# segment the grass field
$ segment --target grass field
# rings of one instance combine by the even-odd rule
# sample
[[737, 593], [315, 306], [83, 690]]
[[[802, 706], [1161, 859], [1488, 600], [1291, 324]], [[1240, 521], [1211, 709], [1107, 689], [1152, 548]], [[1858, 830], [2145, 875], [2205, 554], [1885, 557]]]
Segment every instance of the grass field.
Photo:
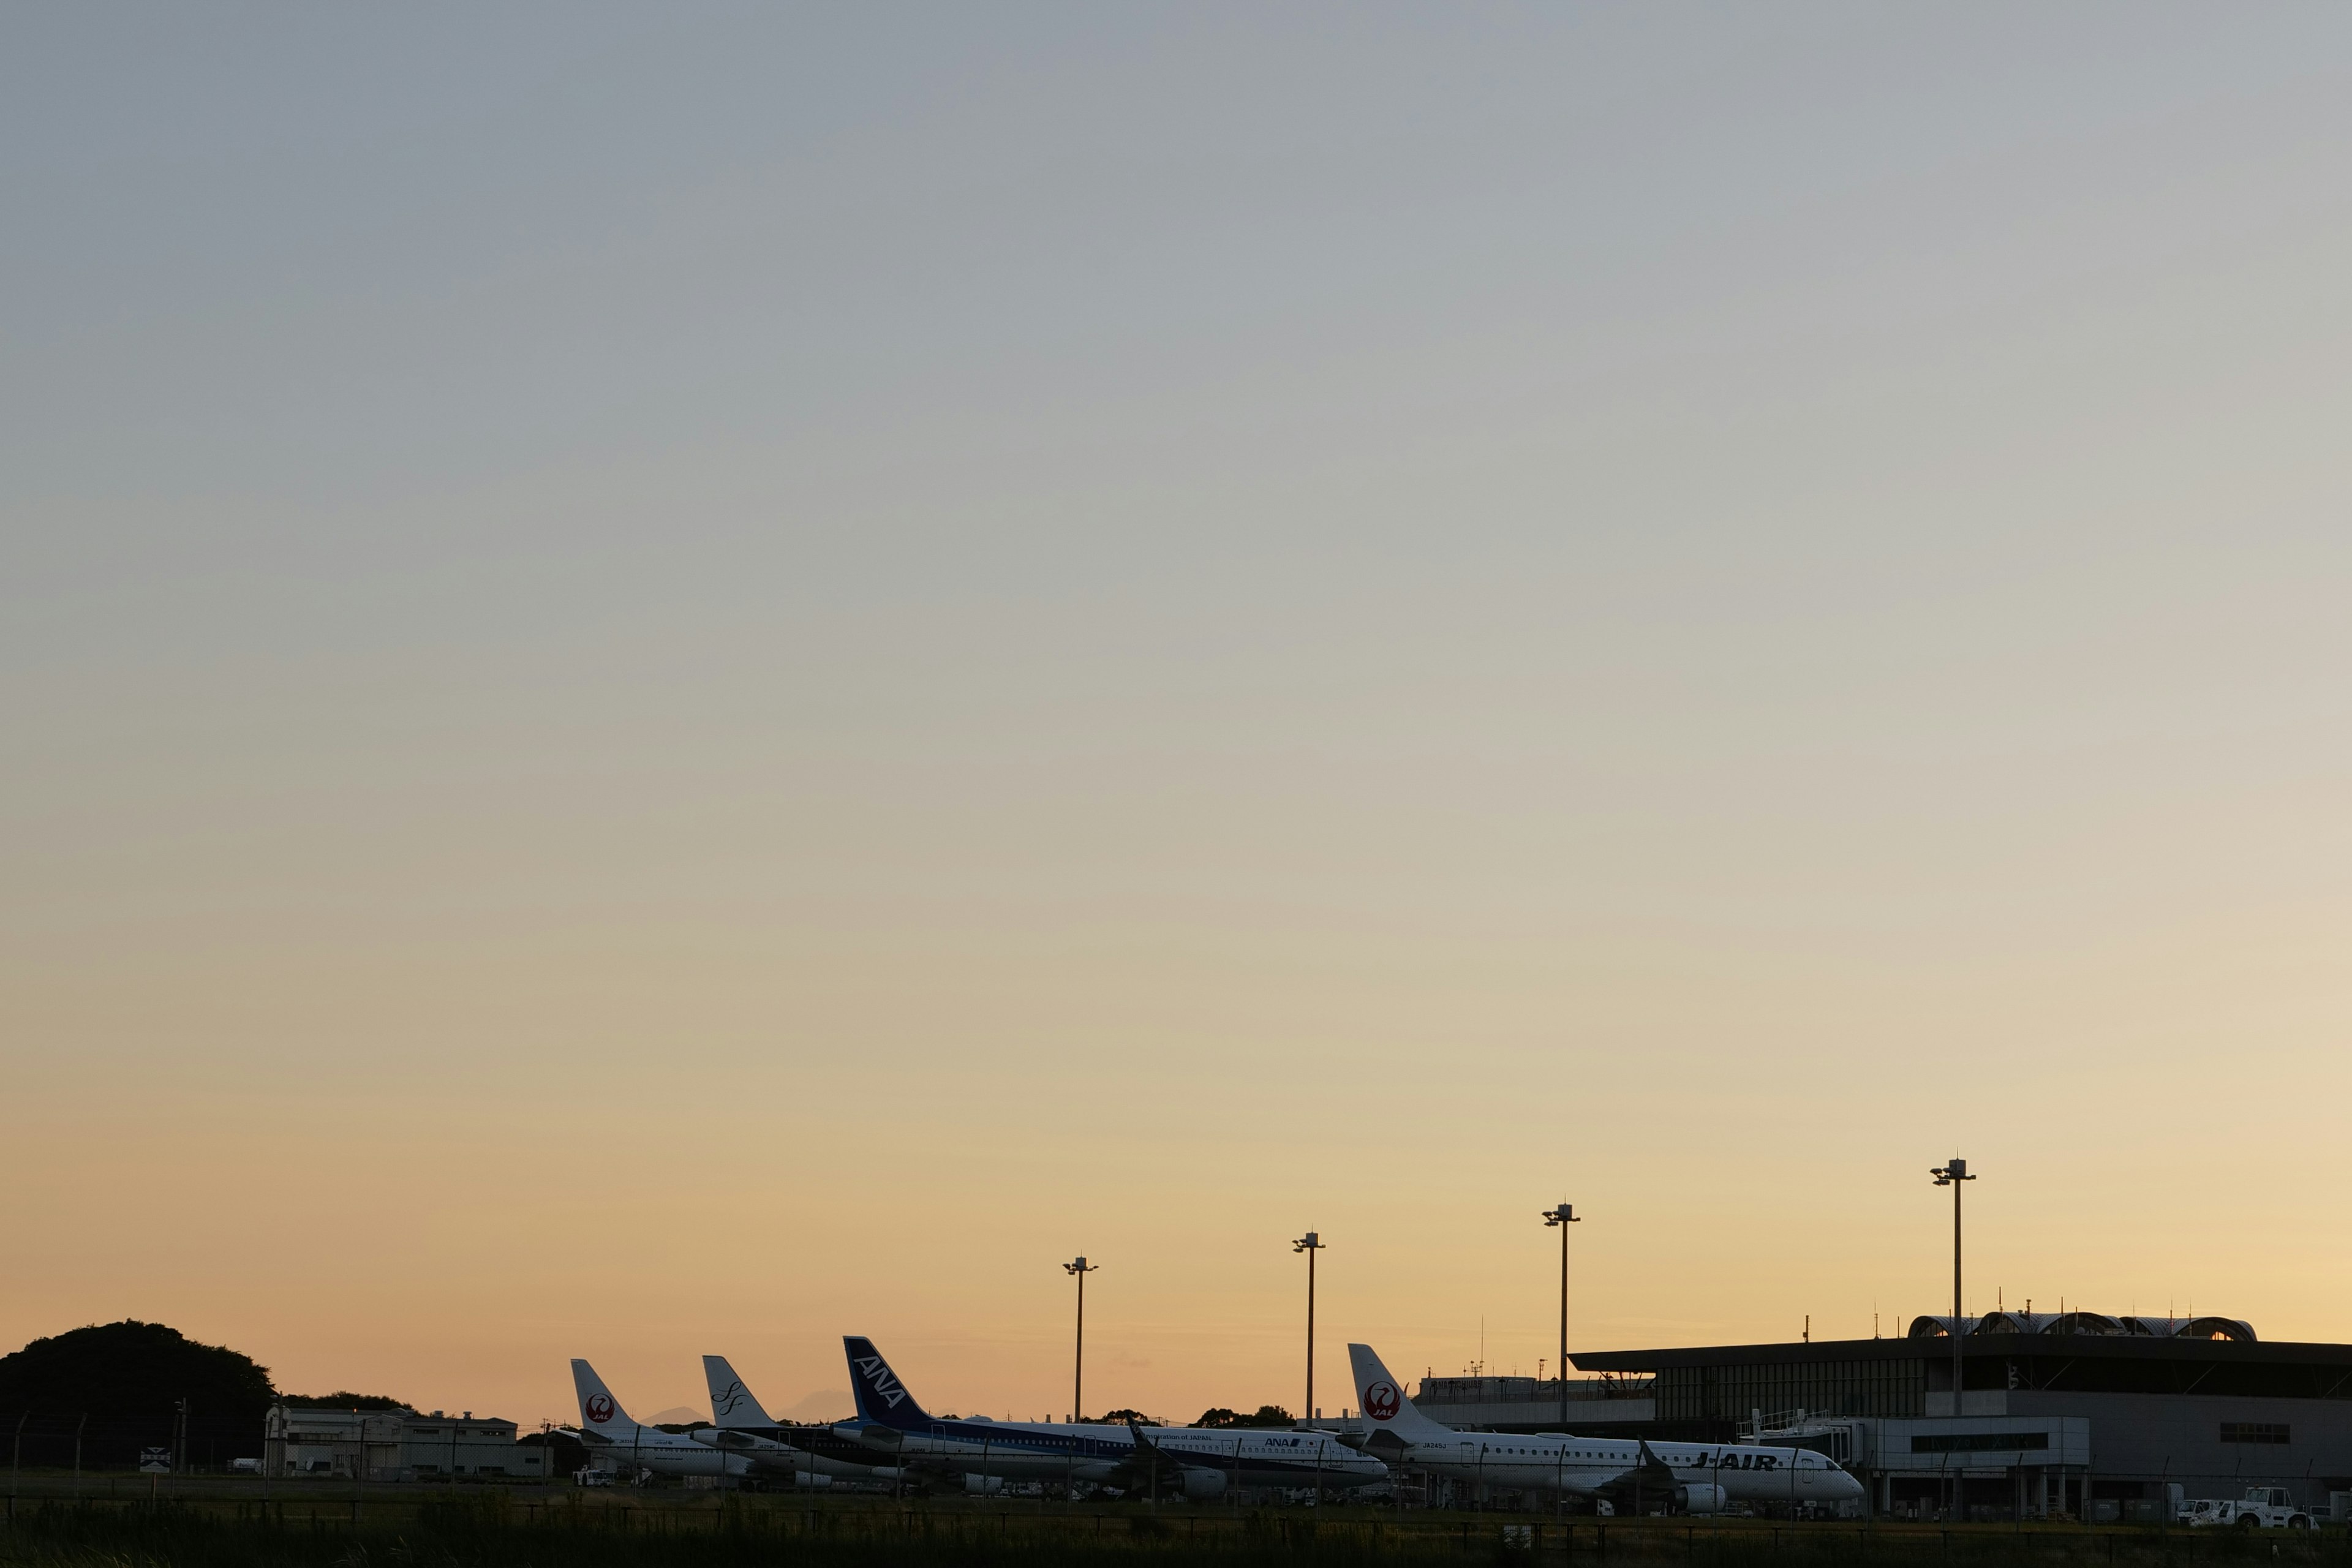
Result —
[[641, 1493], [553, 1496], [384, 1488], [374, 1499], [196, 1497], [154, 1502], [18, 1499], [0, 1536], [0, 1564], [20, 1568], [717, 1568], [759, 1565], [1049, 1568], [1109, 1560], [1139, 1568], [1185, 1563], [1329, 1568], [1470, 1563], [1542, 1568], [1622, 1563], [1746, 1568], [1884, 1564], [1890, 1568], [1956, 1568], [2010, 1563], [2064, 1568], [2195, 1568], [2202, 1564], [2352, 1564], [2352, 1535], [2034, 1526], [1916, 1526], [1643, 1520], [1538, 1521], [1526, 1516], [1353, 1510], [1247, 1511], [1190, 1508], [1017, 1506], [957, 1500], [901, 1507], [884, 1500]]

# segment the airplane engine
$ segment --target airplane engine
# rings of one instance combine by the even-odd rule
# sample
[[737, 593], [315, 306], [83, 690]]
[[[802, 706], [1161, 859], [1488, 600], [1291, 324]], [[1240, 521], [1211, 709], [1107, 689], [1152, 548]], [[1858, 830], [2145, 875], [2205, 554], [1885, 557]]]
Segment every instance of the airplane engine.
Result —
[[1190, 1500], [1202, 1502], [1212, 1501], [1223, 1496], [1227, 1489], [1227, 1477], [1222, 1470], [1189, 1468], [1184, 1471], [1181, 1483], [1184, 1496]]
[[976, 1495], [992, 1495], [1002, 1492], [1005, 1480], [1001, 1477], [983, 1476], [976, 1473], [965, 1473], [964, 1485], [967, 1492]]
[[1688, 1484], [1678, 1489], [1677, 1500], [1685, 1512], [1694, 1515], [1711, 1515], [1720, 1512], [1727, 1502], [1726, 1489], [1717, 1484]]

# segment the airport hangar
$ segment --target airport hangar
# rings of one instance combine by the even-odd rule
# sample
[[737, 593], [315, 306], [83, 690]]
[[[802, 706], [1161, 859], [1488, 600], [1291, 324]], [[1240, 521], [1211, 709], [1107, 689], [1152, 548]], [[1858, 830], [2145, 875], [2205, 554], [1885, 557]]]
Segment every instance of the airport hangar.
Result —
[[[2253, 1484], [2283, 1486], [2314, 1515], [2343, 1514], [2352, 1494], [2352, 1344], [2262, 1342], [2243, 1321], [2008, 1312], [1960, 1320], [1961, 1411], [1952, 1413], [1952, 1319], [1918, 1318], [1904, 1338], [1579, 1352], [1576, 1368], [1601, 1377], [1570, 1382], [1570, 1429], [1589, 1435], [1792, 1442], [1825, 1451], [1866, 1480], [1874, 1514], [1953, 1517], [1981, 1518], [2055, 1517], [2157, 1521], [2180, 1498], [2238, 1498]], [[1558, 1430], [1561, 1424], [1558, 1380], [1427, 1378], [1421, 1404], [1438, 1421], [1509, 1430]]]

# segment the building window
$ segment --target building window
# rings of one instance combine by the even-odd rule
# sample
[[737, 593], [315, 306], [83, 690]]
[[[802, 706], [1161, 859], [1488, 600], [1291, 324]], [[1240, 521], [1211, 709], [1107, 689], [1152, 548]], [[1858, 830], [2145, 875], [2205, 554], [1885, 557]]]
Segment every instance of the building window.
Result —
[[2221, 1441], [2225, 1444], [2251, 1444], [2286, 1445], [2291, 1442], [2291, 1428], [2287, 1423], [2256, 1423], [2225, 1422], [2221, 1424]]

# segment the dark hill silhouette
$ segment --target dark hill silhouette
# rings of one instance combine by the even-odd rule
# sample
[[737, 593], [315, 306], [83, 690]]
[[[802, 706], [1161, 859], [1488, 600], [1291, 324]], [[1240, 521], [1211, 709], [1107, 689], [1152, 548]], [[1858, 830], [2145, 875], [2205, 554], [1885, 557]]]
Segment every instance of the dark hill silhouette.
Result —
[[265, 1412], [275, 1395], [267, 1369], [238, 1352], [193, 1342], [168, 1326], [127, 1320], [38, 1339], [0, 1360], [0, 1422], [14, 1429], [22, 1416], [25, 1464], [70, 1464], [76, 1426], [82, 1426], [82, 1463], [93, 1468], [134, 1464], [141, 1447], [169, 1446], [174, 1439], [177, 1401], [188, 1401], [188, 1462], [216, 1465], [235, 1457], [259, 1455]]

